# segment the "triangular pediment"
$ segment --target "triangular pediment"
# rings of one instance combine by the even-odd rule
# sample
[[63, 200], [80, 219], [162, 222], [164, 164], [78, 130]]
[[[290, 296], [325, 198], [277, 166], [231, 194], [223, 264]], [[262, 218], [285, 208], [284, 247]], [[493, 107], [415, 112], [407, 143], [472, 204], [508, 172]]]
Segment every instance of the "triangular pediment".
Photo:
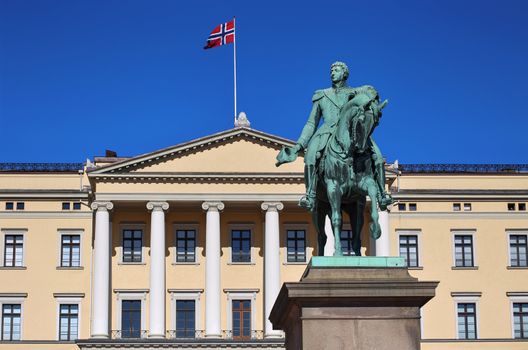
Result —
[[90, 177], [111, 176], [135, 177], [140, 176], [189, 174], [189, 176], [195, 175], [218, 174], [230, 175], [253, 174], [257, 176], [289, 175], [297, 177], [303, 170], [302, 158], [298, 158], [295, 162], [283, 165], [279, 168], [275, 167], [275, 157], [283, 146], [292, 146], [294, 142], [289, 140], [248, 128], [236, 128], [146, 154], [90, 171]]

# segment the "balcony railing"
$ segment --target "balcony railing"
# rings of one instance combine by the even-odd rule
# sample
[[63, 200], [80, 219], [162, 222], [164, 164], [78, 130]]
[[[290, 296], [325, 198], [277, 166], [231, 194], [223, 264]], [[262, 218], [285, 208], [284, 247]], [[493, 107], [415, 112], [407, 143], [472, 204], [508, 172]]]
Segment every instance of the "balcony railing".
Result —
[[[201, 339], [205, 338], [205, 330], [167, 330], [167, 339], [176, 339], [180, 340], [191, 339]], [[260, 330], [251, 330], [249, 336], [242, 336], [234, 335], [232, 330], [222, 330], [222, 339], [227, 340], [255, 340], [264, 339], [264, 331]]]
[[[205, 338], [205, 330], [168, 330], [166, 333], [166, 338], [176, 340], [203, 339]], [[223, 330], [221, 336], [222, 339], [227, 340], [259, 340], [264, 339], [264, 330], [251, 330], [249, 335], [240, 335], [234, 334], [232, 330]], [[148, 338], [149, 330], [112, 330], [111, 335], [112, 339], [137, 339]]]
[[170, 339], [201, 339], [205, 338], [205, 331], [203, 330], [168, 330], [167, 333], [167, 338]]
[[147, 338], [150, 331], [146, 330], [136, 330], [132, 329], [134, 330], [113, 330], [111, 331], [111, 335], [112, 339], [134, 339]]

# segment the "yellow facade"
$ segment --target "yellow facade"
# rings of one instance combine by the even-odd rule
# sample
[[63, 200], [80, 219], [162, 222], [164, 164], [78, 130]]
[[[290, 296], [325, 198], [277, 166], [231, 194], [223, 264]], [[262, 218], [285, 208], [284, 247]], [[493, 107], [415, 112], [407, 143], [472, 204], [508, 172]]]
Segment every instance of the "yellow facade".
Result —
[[[21, 323], [20, 340], [0, 341], [0, 349], [68, 349], [89, 348], [104, 345], [108, 348], [133, 346], [118, 340], [92, 340], [91, 320], [93, 316], [95, 212], [89, 205], [94, 202], [111, 202], [114, 207], [110, 211], [110, 243], [109, 334], [120, 330], [122, 301], [131, 295], [142, 300], [141, 313], [142, 329], [149, 330], [150, 310], [151, 259], [150, 252], [152, 216], [145, 204], [154, 201], [169, 203], [164, 217], [165, 237], [165, 330], [175, 330], [174, 301], [177, 295], [186, 294], [196, 297], [196, 331], [206, 328], [206, 215], [201, 203], [213, 201], [226, 205], [220, 212], [220, 300], [221, 330], [230, 330], [230, 296], [247, 295], [252, 299], [251, 330], [260, 332], [265, 329], [264, 282], [265, 211], [261, 207], [262, 202], [281, 202], [285, 207], [279, 211], [280, 247], [280, 282], [298, 281], [311, 257], [317, 250], [317, 238], [309, 214], [296, 205], [304, 191], [302, 159], [278, 168], [274, 166], [276, 152], [291, 141], [250, 129], [238, 128], [129, 159], [96, 159], [95, 166], [64, 170], [6, 170], [0, 173], [0, 221], [2, 257], [0, 272], [0, 304], [21, 304]], [[509, 234], [528, 235], [528, 214], [518, 206], [528, 201], [528, 172], [405, 171], [388, 165], [388, 185], [396, 202], [389, 215], [389, 243], [391, 255], [399, 256], [399, 236], [412, 235], [418, 238], [418, 267], [410, 267], [410, 274], [422, 280], [440, 281], [435, 297], [422, 310], [422, 349], [528, 349], [528, 339], [514, 339], [512, 303], [528, 303], [528, 267], [510, 267]], [[457, 328], [457, 303], [467, 302], [476, 304], [477, 336], [475, 340], [459, 340]], [[79, 304], [77, 341], [59, 341], [59, 307], [60, 303]], [[177, 263], [176, 230], [190, 227], [196, 231], [196, 262]], [[231, 262], [231, 231], [235, 228], [251, 229], [250, 263]], [[306, 262], [287, 263], [287, 229], [300, 229], [306, 232]], [[61, 234], [80, 235], [80, 267], [61, 267]], [[123, 262], [123, 230], [134, 228], [142, 230], [141, 262]], [[455, 267], [454, 236], [460, 234], [472, 236], [474, 267]], [[23, 266], [5, 266], [5, 235], [23, 235]], [[246, 345], [264, 348], [281, 348], [281, 339], [275, 342], [255, 341]], [[362, 235], [364, 253], [374, 253], [366, 227]], [[173, 340], [168, 337], [163, 346], [183, 348], [193, 346]], [[145, 348], [157, 346], [160, 340], [145, 339], [140, 344]], [[210, 347], [232, 346], [229, 339], [221, 339]], [[24, 209], [17, 210], [17, 203], [24, 202]], [[70, 209], [63, 210], [62, 203], [71, 204]], [[73, 203], [81, 203], [80, 209], [73, 209]]]

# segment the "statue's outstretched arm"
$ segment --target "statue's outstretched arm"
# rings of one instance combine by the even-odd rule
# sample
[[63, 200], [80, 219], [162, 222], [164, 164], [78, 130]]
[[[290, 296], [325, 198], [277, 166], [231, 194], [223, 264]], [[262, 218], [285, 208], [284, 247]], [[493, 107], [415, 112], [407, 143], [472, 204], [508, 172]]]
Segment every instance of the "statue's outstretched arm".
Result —
[[321, 118], [321, 109], [318, 101], [314, 101], [311, 112], [298, 140], [297, 139], [297, 144], [301, 146], [303, 150], [306, 149], [309, 142], [316, 130]]

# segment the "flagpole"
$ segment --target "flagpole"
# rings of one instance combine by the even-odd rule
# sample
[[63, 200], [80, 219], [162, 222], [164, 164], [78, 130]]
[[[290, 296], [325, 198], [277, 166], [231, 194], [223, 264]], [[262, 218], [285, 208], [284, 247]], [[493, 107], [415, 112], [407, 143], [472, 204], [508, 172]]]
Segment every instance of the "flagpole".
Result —
[[236, 53], [236, 26], [235, 17], [233, 18], [234, 30], [234, 37], [233, 44], [234, 52], [233, 50], [234, 64], [234, 121], [236, 125], [237, 111], [237, 74]]

